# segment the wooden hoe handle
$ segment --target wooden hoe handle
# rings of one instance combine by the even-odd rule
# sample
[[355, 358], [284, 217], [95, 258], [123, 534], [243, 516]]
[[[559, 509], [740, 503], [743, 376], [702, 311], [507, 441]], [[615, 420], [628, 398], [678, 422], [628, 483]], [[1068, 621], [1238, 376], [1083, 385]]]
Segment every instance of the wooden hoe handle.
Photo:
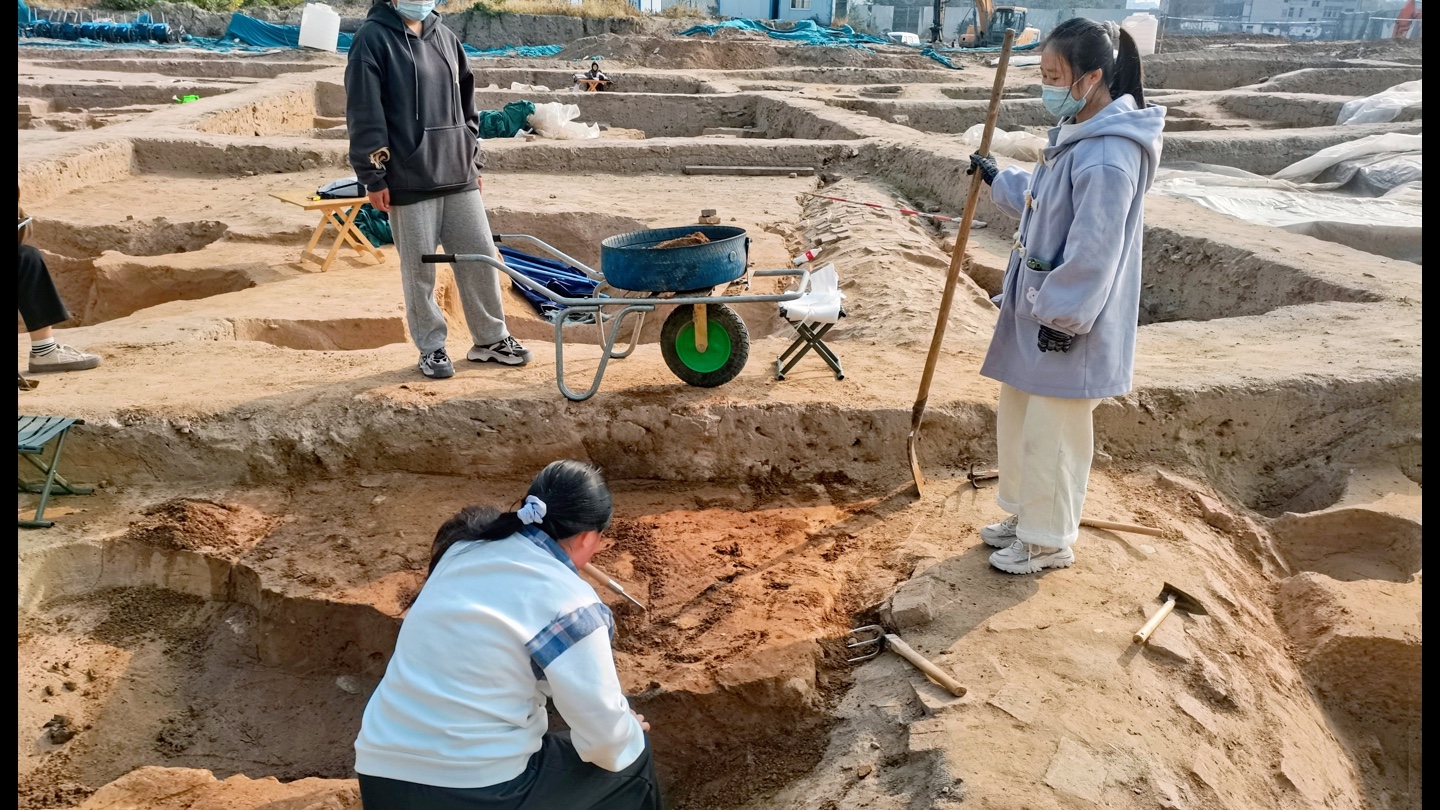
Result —
[[1133, 637], [1134, 643], [1143, 644], [1164, 619], [1168, 616], [1175, 606], [1176, 598], [1172, 593], [1160, 609], [1151, 617]]
[[963, 697], [969, 690], [930, 661], [918, 653], [902, 640], [898, 635], [887, 633], [885, 637], [888, 645], [899, 654], [956, 697]]
[[1150, 536], [1161, 537], [1164, 533], [1162, 529], [1142, 525], [1122, 523], [1086, 518], [1082, 518], [1079, 525], [1108, 530], [1141, 534]]
[[[954, 295], [974, 217], [975, 209], [983, 183], [982, 172], [976, 171], [972, 176], [948, 270], [940, 307], [916, 402], [912, 412], [912, 434], [920, 427], [941, 348]], [[1004, 36], [999, 63], [995, 76], [989, 105], [978, 150], [981, 154], [988, 154], [999, 112], [1004, 83], [1015, 34], [1014, 29], [1006, 29]]]

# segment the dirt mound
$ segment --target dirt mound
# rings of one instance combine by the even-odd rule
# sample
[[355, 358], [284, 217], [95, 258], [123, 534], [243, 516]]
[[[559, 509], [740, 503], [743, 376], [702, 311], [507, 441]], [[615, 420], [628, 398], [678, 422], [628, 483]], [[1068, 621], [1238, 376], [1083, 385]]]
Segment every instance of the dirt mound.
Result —
[[142, 517], [132, 523], [126, 534], [127, 540], [172, 550], [203, 551], [233, 559], [251, 547], [268, 533], [275, 523], [274, 519], [248, 507], [205, 500], [180, 498], [164, 502], [148, 508], [142, 512]]

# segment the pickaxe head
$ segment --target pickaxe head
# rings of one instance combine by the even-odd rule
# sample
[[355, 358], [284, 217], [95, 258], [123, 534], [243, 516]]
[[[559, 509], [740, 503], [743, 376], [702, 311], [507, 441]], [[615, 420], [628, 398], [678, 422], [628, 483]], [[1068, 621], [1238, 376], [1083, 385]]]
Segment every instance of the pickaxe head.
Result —
[[981, 488], [981, 482], [997, 480], [999, 476], [999, 470], [976, 470], [975, 466], [972, 462], [966, 477], [974, 488]]

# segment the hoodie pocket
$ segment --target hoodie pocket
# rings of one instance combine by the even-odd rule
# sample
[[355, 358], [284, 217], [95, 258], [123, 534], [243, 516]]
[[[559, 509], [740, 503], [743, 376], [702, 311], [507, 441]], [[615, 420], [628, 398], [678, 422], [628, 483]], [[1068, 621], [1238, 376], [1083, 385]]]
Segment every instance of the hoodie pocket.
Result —
[[1050, 262], [1034, 257], [1027, 257], [1021, 264], [1019, 279], [1020, 283], [1020, 301], [1017, 307], [1018, 313], [1029, 320], [1036, 320], [1033, 315], [1033, 309], [1039, 293], [1053, 266]]
[[475, 179], [474, 156], [476, 145], [475, 138], [467, 127], [461, 124], [450, 126], [425, 128], [415, 152], [400, 162], [400, 182], [393, 184], [403, 188], [422, 190], [438, 189], [463, 185]]

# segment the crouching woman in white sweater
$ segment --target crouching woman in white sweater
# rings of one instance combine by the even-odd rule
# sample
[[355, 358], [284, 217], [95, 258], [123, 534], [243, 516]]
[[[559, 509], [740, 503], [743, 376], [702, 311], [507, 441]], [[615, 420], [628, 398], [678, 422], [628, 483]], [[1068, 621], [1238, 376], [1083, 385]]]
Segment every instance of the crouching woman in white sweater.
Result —
[[[355, 747], [361, 797], [366, 810], [657, 810], [662, 806], [643, 717], [632, 712], [620, 685], [610, 645], [614, 624], [609, 610], [577, 572], [599, 549], [612, 517], [612, 497], [598, 470], [588, 464], [568, 460], [551, 463], [535, 478], [519, 511], [502, 513], [486, 507], [467, 507], [441, 527], [434, 542], [428, 578], [405, 618], [384, 677], [368, 701]], [[571, 730], [549, 734], [546, 701], [550, 699]]]

